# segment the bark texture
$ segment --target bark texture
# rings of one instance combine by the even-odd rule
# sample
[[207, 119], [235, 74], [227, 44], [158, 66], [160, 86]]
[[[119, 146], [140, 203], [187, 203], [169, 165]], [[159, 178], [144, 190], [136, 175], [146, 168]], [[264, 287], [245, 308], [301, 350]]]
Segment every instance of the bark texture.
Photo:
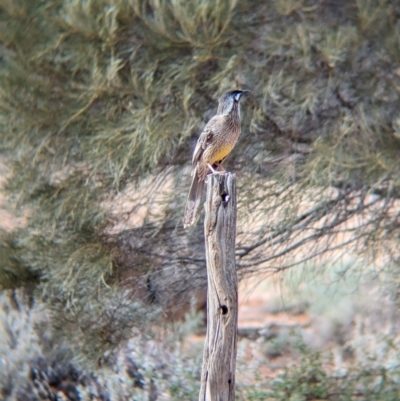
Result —
[[208, 176], [205, 221], [205, 236], [208, 284], [207, 305], [207, 332], [204, 349], [201, 384], [199, 401], [235, 401], [235, 376], [237, 345], [237, 333], [238, 303], [237, 298], [238, 290], [235, 260], [236, 214], [236, 196], [235, 177], [229, 173], [224, 174], [213, 174]]

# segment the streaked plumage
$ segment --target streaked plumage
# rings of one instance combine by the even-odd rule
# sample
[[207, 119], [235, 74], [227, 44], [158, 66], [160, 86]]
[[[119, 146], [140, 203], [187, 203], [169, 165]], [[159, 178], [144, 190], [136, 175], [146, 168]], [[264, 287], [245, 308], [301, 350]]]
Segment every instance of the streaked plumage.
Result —
[[240, 116], [240, 97], [248, 91], [230, 91], [221, 96], [218, 107], [217, 114], [208, 122], [199, 138], [194, 151], [192, 161], [192, 174], [193, 178], [186, 205], [184, 220], [184, 227], [188, 227], [194, 223], [201, 200], [206, 177], [209, 172], [209, 165], [213, 166], [217, 168], [232, 150], [237, 142], [241, 131]]

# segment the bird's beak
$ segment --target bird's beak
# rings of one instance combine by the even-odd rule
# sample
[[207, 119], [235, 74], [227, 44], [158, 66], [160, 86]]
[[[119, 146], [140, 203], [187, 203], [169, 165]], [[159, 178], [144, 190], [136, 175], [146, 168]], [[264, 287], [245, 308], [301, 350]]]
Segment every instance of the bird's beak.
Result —
[[245, 90], [241, 91], [241, 96], [242, 96], [247, 93], [250, 93], [252, 91], [248, 90]]

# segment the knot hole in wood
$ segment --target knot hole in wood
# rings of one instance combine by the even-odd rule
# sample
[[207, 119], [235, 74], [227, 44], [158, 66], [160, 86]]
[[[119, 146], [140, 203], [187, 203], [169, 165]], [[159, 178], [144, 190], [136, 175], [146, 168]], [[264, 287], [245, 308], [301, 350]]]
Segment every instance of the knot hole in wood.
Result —
[[222, 193], [221, 194], [221, 198], [224, 206], [226, 207], [227, 204], [230, 198], [230, 197], [229, 193], [224, 192]]

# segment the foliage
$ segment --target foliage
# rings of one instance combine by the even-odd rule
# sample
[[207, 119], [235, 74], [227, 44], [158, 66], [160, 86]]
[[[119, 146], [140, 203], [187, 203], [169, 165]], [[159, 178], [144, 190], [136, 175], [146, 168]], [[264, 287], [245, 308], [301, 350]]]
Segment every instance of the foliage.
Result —
[[299, 366], [292, 369], [288, 369], [278, 378], [272, 383], [272, 399], [277, 400], [299, 400], [318, 399], [347, 400], [358, 399], [361, 397], [366, 400], [393, 400], [397, 398], [399, 394], [397, 383], [398, 378], [395, 369], [389, 370], [382, 367], [376, 371], [372, 369], [365, 370], [355, 368], [343, 376], [332, 374], [330, 368], [325, 366], [322, 358], [320, 352], [312, 352], [300, 344], [301, 358]]
[[[160, 396], [168, 395], [171, 400], [196, 399], [198, 392], [201, 352], [201, 347], [191, 351], [191, 355], [183, 355], [181, 336], [187, 336], [194, 327], [198, 327], [201, 316], [194, 313], [188, 314], [176, 334], [173, 330], [159, 334], [159, 338], [148, 336], [131, 338], [117, 358], [110, 362], [100, 361], [95, 370], [89, 370], [87, 365], [80, 363], [79, 358], [73, 356], [67, 344], [61, 344], [48, 325], [48, 315], [40, 302], [36, 302], [31, 291], [21, 290], [5, 290], [0, 295], [0, 367], [0, 398], [5, 401], [24, 400], [48, 400], [63, 399], [88, 401], [94, 398], [104, 400], [156, 400]], [[157, 344], [163, 338], [163, 347]]]
[[[202, 344], [186, 339], [201, 322], [201, 317], [192, 310], [176, 328], [176, 332], [169, 330], [154, 336], [130, 338], [117, 359], [107, 364], [100, 363], [95, 371], [84, 369], [77, 359], [72, 357], [70, 347], [60, 344], [49, 328], [47, 315], [43, 304], [34, 300], [33, 291], [21, 290], [7, 290], [0, 293], [0, 353], [7, 356], [0, 359], [0, 395], [5, 401], [31, 399], [48, 400], [62, 398], [88, 400], [95, 398], [107, 400], [155, 400], [159, 399], [180, 400], [194, 400], [198, 398], [202, 352]], [[265, 375], [260, 367], [274, 367], [271, 358], [258, 359], [238, 358], [237, 401], [309, 400], [313, 399], [341, 401], [366, 400], [393, 401], [399, 398], [399, 342], [396, 335], [382, 335], [364, 327], [360, 333], [341, 348], [352, 356], [343, 366], [338, 366], [333, 354], [316, 351], [305, 345], [297, 334], [294, 346], [296, 354], [283, 371]], [[246, 340], [239, 339], [240, 352], [246, 352]], [[369, 314], [366, 318], [367, 326], [373, 319]], [[393, 319], [392, 313], [386, 312], [387, 319]], [[258, 340], [254, 345], [258, 349], [261, 344]], [[386, 302], [378, 302], [380, 308]]]
[[354, 365], [344, 374], [335, 373], [332, 357], [323, 357], [319, 351], [313, 351], [300, 342], [297, 346], [300, 353], [299, 361], [286, 369], [271, 380], [266, 381], [256, 375], [254, 382], [238, 388], [237, 400], [277, 400], [294, 401], [319, 400], [349, 401], [354, 400], [396, 400], [399, 395], [397, 367], [388, 368], [381, 366], [377, 370]]
[[252, 89], [252, 98], [243, 105], [243, 136], [226, 166], [238, 174], [239, 221], [237, 259], [242, 276], [258, 270], [277, 271], [342, 250], [374, 257], [385, 256], [385, 262], [398, 262], [399, 134], [399, 7], [395, 0], [361, 0], [317, 3], [305, 0], [238, 1], [128, 0], [81, 0], [19, 1], [0, 0], [0, 147], [10, 173], [5, 187], [13, 214], [26, 216], [26, 224], [11, 232], [1, 232], [0, 288], [16, 288], [32, 282], [52, 313], [53, 325], [92, 361], [123, 343], [135, 330], [144, 331], [145, 324], [159, 318], [161, 311], [168, 315], [205, 285], [201, 226], [188, 233], [181, 228], [181, 217], [188, 184], [188, 168], [191, 150], [204, 122], [215, 112], [217, 95], [233, 87]]

